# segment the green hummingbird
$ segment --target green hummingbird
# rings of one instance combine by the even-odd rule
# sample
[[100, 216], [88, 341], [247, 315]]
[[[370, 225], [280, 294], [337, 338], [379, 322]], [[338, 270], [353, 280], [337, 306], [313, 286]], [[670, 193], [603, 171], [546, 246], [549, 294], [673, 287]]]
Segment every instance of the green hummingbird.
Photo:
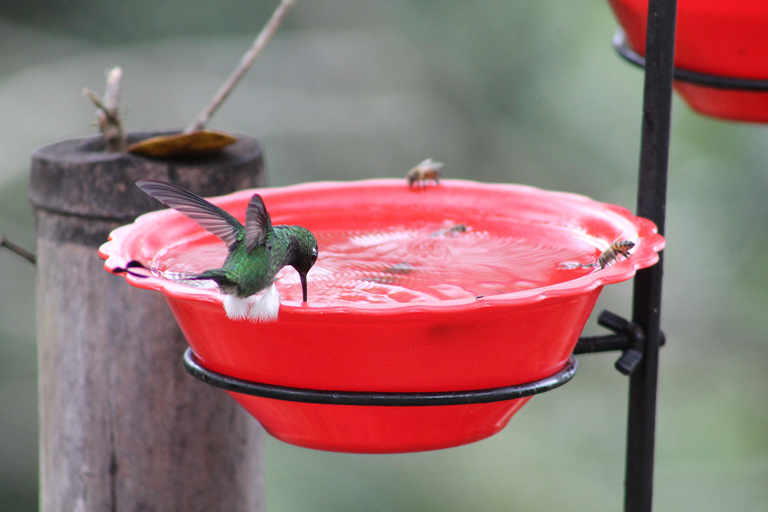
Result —
[[285, 266], [290, 265], [300, 274], [303, 296], [303, 302], [307, 302], [307, 274], [317, 260], [318, 250], [316, 239], [310, 231], [300, 226], [279, 225], [272, 226], [270, 216], [260, 195], [254, 193], [247, 207], [245, 226], [227, 212], [193, 193], [175, 185], [153, 180], [141, 180], [136, 183], [145, 193], [194, 220], [205, 229], [215, 235], [227, 245], [228, 254], [222, 267], [208, 270], [184, 278], [196, 280], [214, 280], [224, 296], [224, 307], [228, 317], [234, 319], [247, 318], [255, 322], [273, 320], [277, 318], [280, 302], [280, 298], [274, 283], [275, 276]]

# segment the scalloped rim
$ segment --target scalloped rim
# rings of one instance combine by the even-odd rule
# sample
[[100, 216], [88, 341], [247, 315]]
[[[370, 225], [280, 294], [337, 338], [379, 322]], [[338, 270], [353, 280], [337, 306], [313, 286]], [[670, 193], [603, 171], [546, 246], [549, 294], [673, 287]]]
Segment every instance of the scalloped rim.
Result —
[[[597, 211], [610, 213], [634, 226], [637, 233], [636, 246], [631, 258], [623, 259], [604, 269], [564, 282], [534, 289], [483, 297], [482, 301], [474, 298], [448, 300], [432, 303], [363, 304], [330, 305], [282, 301], [281, 312], [304, 315], [329, 314], [395, 314], [433, 311], [442, 313], [485, 307], [537, 302], [547, 298], [573, 296], [590, 292], [599, 287], [632, 279], [638, 269], [650, 267], [659, 260], [658, 252], [664, 248], [665, 241], [651, 221], [633, 215], [626, 208], [598, 202], [579, 194], [548, 191], [524, 185], [502, 184], [487, 184], [464, 180], [441, 180], [442, 186], [476, 189], [507, 190], [545, 197], [548, 201], [555, 198], [583, 206], [592, 207]], [[106, 260], [104, 266], [107, 271], [124, 267], [132, 258], [124, 254], [123, 245], [137, 237], [148, 227], [155, 228], [166, 216], [170, 219], [185, 216], [173, 210], [161, 210], [140, 215], [134, 223], [117, 228], [110, 233], [109, 240], [99, 248], [99, 256]], [[319, 192], [330, 189], [404, 186], [404, 180], [386, 179], [376, 179], [345, 182], [314, 182], [284, 187], [245, 190], [210, 199], [214, 203], [247, 200], [257, 191], [267, 199], [273, 194], [314, 191]], [[223, 298], [217, 290], [196, 288], [155, 276], [140, 278], [124, 273], [126, 280], [135, 287], [160, 291], [175, 299], [223, 307]]]

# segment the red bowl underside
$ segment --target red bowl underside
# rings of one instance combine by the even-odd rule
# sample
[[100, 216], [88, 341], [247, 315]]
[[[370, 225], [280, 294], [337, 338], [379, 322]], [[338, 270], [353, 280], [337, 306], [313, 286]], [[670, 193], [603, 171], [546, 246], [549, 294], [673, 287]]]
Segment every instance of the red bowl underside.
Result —
[[[664, 241], [651, 222], [633, 216], [624, 208], [595, 202], [585, 197], [513, 185], [492, 185], [447, 179], [438, 186], [410, 190], [403, 180], [371, 180], [351, 183], [314, 183], [279, 189], [259, 189], [275, 224], [299, 224], [317, 233], [327, 230], [356, 228], [374, 230], [432, 219], [459, 219], [478, 231], [511, 230], [535, 246], [569, 248], [583, 255], [580, 261], [592, 261], [617, 238], [636, 242], [631, 257], [601, 270], [578, 273], [576, 278], [512, 293], [430, 302], [369, 304], [313, 301], [313, 270], [309, 274], [309, 303], [284, 299], [276, 322], [258, 324], [227, 319], [217, 290], [195, 288], [155, 276], [145, 279], [125, 276], [133, 286], [162, 291], [200, 363], [213, 371], [254, 382], [320, 390], [389, 392], [436, 392], [484, 389], [530, 382], [554, 375], [564, 367], [604, 285], [630, 279], [637, 269], [655, 264]], [[453, 446], [484, 438], [500, 430], [526, 399], [481, 405], [405, 407], [313, 405], [231, 394], [276, 437], [298, 445], [331, 450], [362, 452], [414, 451]], [[176, 212], [164, 211], [143, 215], [133, 224], [116, 230], [101, 250], [107, 270], [123, 266], [129, 260], [149, 261], [170, 244], [186, 237], [194, 241], [203, 229]], [[245, 191], [212, 200], [242, 220], [247, 203], [255, 191]]]
[[531, 397], [492, 403], [442, 406], [400, 407], [328, 405], [287, 402], [228, 392], [237, 402], [257, 418], [266, 431], [278, 439], [288, 443], [308, 448], [355, 453], [397, 453], [423, 451], [448, 448], [478, 441], [497, 433], [506, 426], [512, 417]]
[[767, 92], [728, 90], [702, 86], [685, 82], [675, 81], [675, 89], [691, 108], [701, 114], [721, 119], [736, 121], [760, 123], [768, 122], [768, 96]]
[[[768, 80], [768, 39], [765, 34], [768, 23], [768, 3], [763, 0], [678, 0], [675, 59], [675, 65], [682, 69], [726, 77]], [[714, 88], [676, 82], [676, 89], [693, 110], [710, 116], [739, 121], [768, 122], [768, 104], [765, 93], [723, 90]], [[641, 55], [645, 55], [647, 11], [648, 0], [608, 0], [613, 12], [626, 34], [631, 47]]]

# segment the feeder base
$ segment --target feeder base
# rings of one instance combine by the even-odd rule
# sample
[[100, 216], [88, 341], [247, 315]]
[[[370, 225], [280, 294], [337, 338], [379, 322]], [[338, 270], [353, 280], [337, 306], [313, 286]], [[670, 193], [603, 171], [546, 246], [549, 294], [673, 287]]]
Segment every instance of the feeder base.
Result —
[[256, 383], [220, 374], [202, 366], [190, 347], [184, 354], [184, 367], [193, 376], [206, 383], [224, 389], [259, 421], [269, 434], [287, 443], [314, 449], [354, 453], [399, 453], [443, 449], [471, 443], [487, 438], [503, 429], [512, 417], [532, 396], [561, 386], [572, 379], [577, 369], [576, 359], [571, 357], [563, 368], [554, 375], [534, 382], [483, 390], [425, 393], [385, 393], [313, 390]]

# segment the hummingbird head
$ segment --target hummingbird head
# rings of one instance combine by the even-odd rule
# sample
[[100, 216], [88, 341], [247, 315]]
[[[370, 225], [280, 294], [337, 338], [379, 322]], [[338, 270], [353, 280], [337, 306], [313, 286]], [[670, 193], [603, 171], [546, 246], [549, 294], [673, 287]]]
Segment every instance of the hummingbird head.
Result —
[[308, 230], [299, 226], [292, 226], [293, 235], [287, 263], [286, 264], [294, 267], [300, 276], [302, 287], [303, 297], [303, 301], [307, 302], [307, 274], [317, 260], [318, 254], [318, 249], [317, 242], [313, 234]]

